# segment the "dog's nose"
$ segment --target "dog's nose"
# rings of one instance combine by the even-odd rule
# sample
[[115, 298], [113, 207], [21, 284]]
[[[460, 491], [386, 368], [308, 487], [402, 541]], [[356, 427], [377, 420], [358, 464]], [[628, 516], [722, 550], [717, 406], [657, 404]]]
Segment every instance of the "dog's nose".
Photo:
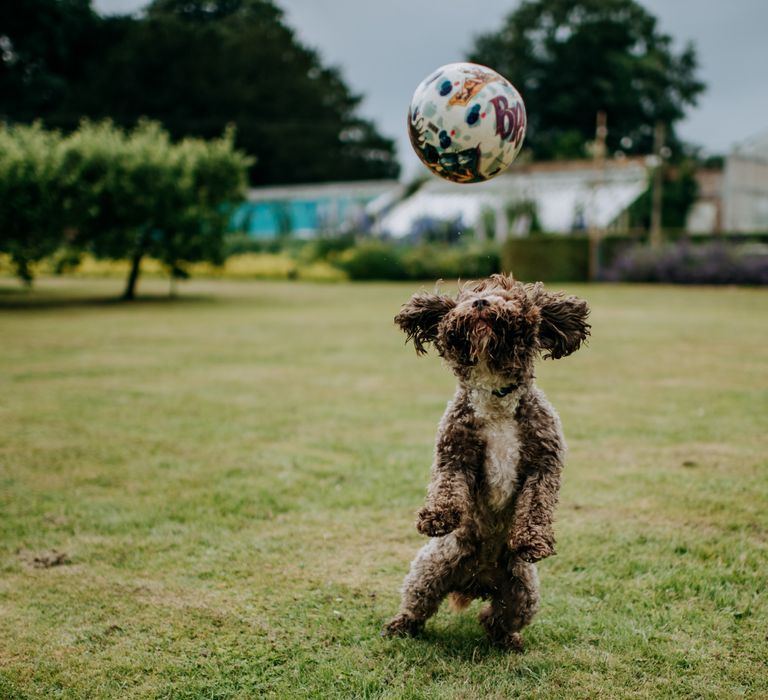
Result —
[[489, 306], [489, 302], [485, 299], [481, 298], [476, 300], [472, 303], [473, 308], [483, 308]]

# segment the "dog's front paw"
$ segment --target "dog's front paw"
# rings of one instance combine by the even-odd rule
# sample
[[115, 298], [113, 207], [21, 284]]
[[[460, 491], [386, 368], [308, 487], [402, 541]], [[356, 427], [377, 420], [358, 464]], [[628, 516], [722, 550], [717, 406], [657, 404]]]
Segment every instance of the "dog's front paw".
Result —
[[541, 537], [529, 537], [524, 540], [513, 537], [510, 546], [517, 556], [524, 561], [530, 563], [534, 563], [544, 559], [555, 554], [554, 540]]
[[392, 619], [383, 629], [381, 635], [383, 637], [400, 637], [415, 636], [421, 632], [424, 626], [424, 622], [401, 614]]
[[489, 607], [481, 611], [479, 619], [486, 631], [487, 636], [494, 645], [500, 648], [521, 653], [525, 650], [522, 638], [519, 631], [510, 631], [501, 619], [494, 614], [492, 609]]
[[448, 534], [457, 528], [461, 520], [461, 511], [454, 507], [446, 507], [438, 509], [433, 509], [426, 506], [418, 512], [417, 528], [420, 533], [432, 537], [439, 537]]

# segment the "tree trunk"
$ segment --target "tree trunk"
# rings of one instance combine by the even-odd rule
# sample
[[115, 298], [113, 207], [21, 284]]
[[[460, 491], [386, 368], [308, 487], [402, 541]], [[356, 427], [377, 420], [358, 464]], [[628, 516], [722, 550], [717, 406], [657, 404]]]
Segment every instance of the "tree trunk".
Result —
[[137, 243], [134, 253], [131, 259], [131, 268], [123, 295], [122, 299], [127, 301], [135, 299], [135, 290], [137, 281], [140, 274], [140, 268], [142, 259], [146, 251], [150, 238], [150, 233], [148, 228], [144, 228]]
[[127, 301], [135, 299], [135, 288], [140, 272], [140, 267], [143, 253], [140, 249], [134, 255], [131, 262], [131, 269], [128, 277], [126, 286], [123, 294], [122, 299]]
[[28, 289], [31, 289], [33, 285], [33, 276], [28, 263], [27, 259], [21, 256], [14, 255], [12, 259], [15, 265], [17, 277], [20, 279], [24, 287]]

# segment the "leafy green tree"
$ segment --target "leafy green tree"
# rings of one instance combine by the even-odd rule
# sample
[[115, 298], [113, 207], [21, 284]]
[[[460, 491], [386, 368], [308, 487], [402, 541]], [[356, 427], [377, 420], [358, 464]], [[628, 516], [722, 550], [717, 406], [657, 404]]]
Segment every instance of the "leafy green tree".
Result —
[[63, 242], [66, 229], [62, 227], [59, 215], [61, 209], [57, 187], [62, 161], [62, 152], [59, 134], [45, 131], [39, 124], [29, 126], [0, 127], [0, 251], [10, 256], [19, 277], [29, 285], [33, 281], [32, 264], [53, 253]]
[[186, 262], [207, 261], [219, 264], [224, 261], [224, 237], [229, 228], [233, 209], [245, 196], [246, 170], [251, 161], [234, 148], [234, 129], [229, 129], [222, 138], [206, 141], [188, 138], [174, 147], [174, 161], [178, 179], [167, 194], [176, 193], [176, 201], [167, 202], [157, 223], [162, 235], [152, 240], [149, 253], [163, 262], [173, 277], [187, 277]]
[[61, 104], [69, 99], [69, 89], [82, 79], [88, 63], [97, 54], [101, 21], [92, 9], [90, 0], [25, 0], [17, 2], [7, 0], [0, 3], [0, 118], [30, 122], [57, 112]]
[[132, 132], [125, 132], [109, 122], [98, 124], [85, 123], [67, 139], [65, 176], [62, 181], [63, 197], [69, 223], [77, 233], [75, 244], [99, 257], [131, 260], [131, 266], [124, 294], [125, 300], [134, 298], [142, 260], [150, 255], [163, 262], [172, 276], [185, 276], [184, 263], [204, 260], [218, 263], [223, 260], [223, 240], [233, 208], [243, 198], [249, 159], [234, 149], [234, 133], [230, 129], [223, 137], [208, 142], [189, 138], [175, 145], [160, 124], [143, 121]]
[[668, 144], [675, 150], [678, 143], [673, 128], [705, 87], [696, 76], [697, 62], [695, 49], [689, 44], [679, 53], [674, 50], [672, 38], [658, 29], [657, 20], [634, 0], [525, 0], [508, 16], [501, 30], [477, 37], [469, 59], [494, 67], [518, 86], [526, 103], [529, 124], [526, 142], [537, 158], [579, 157], [585, 155], [585, 143], [594, 139], [596, 114], [601, 109], [607, 113], [609, 150], [621, 149], [631, 153], [648, 153], [652, 149], [654, 124], [659, 120], [668, 126]]
[[[161, 122], [176, 140], [188, 136], [215, 138], [231, 123], [237, 127], [237, 147], [257, 157], [249, 173], [254, 184], [396, 177], [399, 171], [393, 141], [380, 135], [373, 124], [357, 114], [361, 97], [351, 92], [336, 69], [324, 65], [316, 52], [302, 45], [284, 21], [282, 11], [270, 0], [157, 0], [149, 5], [145, 16], [100, 18], [91, 13], [89, 0], [30, 0], [31, 4], [46, 9], [37, 14], [30, 12], [24, 23], [7, 30], [14, 47], [25, 47], [25, 62], [14, 69], [7, 61], [0, 64], [0, 89], [13, 88], [19, 99], [0, 106], [0, 113], [12, 120], [44, 119], [47, 124], [67, 130], [75, 129], [83, 116], [96, 120], [107, 119], [129, 129], [143, 116]], [[59, 74], [54, 71], [58, 61], [48, 57], [49, 27], [60, 15], [66, 19], [60, 43], [69, 68]], [[45, 75], [57, 85], [50, 99], [38, 100], [33, 97]], [[31, 65], [46, 67], [37, 83], [22, 80]], [[79, 41], [79, 49], [73, 53], [72, 44]], [[0, 23], [0, 50], [4, 30]]]
[[185, 264], [203, 260], [217, 263], [223, 260], [223, 243], [233, 209], [243, 198], [250, 159], [234, 148], [234, 131], [228, 130], [223, 137], [209, 141], [187, 138], [176, 144], [159, 124], [143, 121], [129, 133], [108, 122], [95, 124], [87, 122], [67, 137], [42, 129], [41, 125], [0, 127], [0, 250], [10, 255], [22, 280], [32, 280], [31, 264], [67, 244], [71, 250], [89, 252], [97, 256], [132, 261], [123, 298], [133, 299], [143, 259], [149, 255], [163, 262], [172, 276], [185, 276]]
[[[685, 228], [687, 215], [699, 194], [699, 188], [695, 175], [697, 164], [691, 159], [683, 159], [674, 166], [665, 168], [663, 174], [663, 193], [661, 211], [661, 223], [663, 228], [680, 231]], [[652, 191], [650, 187], [628, 208], [630, 228], [638, 228], [649, 229], [651, 221]]]

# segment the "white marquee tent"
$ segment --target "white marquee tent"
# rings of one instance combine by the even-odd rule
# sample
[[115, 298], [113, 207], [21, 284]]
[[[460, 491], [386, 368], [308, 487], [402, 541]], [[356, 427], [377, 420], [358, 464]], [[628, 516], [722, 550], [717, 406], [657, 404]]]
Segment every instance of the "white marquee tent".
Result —
[[377, 232], [396, 238], [408, 237], [414, 230], [420, 219], [461, 220], [462, 224], [475, 229], [482, 228], [482, 213], [487, 208], [496, 213], [497, 239], [503, 237], [512, 222], [506, 222], [506, 208], [518, 202], [533, 202], [542, 228], [546, 232], [563, 233], [592, 227], [605, 228], [617, 219], [648, 187], [649, 166], [641, 159], [607, 161], [600, 167], [591, 161], [577, 161], [565, 163], [546, 163], [517, 168], [486, 183], [459, 185], [433, 177], [415, 194], [392, 207], [378, 221]]

